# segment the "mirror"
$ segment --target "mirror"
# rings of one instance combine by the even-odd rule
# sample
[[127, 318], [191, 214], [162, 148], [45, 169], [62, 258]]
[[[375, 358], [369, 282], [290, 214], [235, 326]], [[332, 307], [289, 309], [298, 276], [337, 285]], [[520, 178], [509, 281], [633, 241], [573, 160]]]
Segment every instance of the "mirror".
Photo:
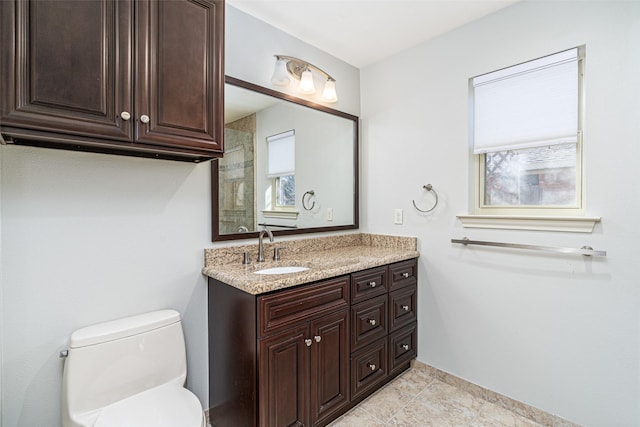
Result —
[[358, 229], [358, 117], [234, 78], [227, 76], [225, 80], [225, 109], [224, 158], [212, 161], [213, 241], [256, 238], [264, 223], [277, 235]]

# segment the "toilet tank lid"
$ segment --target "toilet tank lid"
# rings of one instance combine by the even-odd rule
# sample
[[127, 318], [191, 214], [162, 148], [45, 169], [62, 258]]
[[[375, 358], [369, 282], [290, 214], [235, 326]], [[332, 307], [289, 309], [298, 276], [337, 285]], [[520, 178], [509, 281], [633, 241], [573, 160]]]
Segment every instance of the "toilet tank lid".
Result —
[[72, 333], [70, 340], [70, 348], [78, 348], [97, 344], [136, 335], [145, 332], [172, 324], [180, 321], [180, 314], [174, 310], [161, 310], [129, 317], [106, 322], [82, 328]]

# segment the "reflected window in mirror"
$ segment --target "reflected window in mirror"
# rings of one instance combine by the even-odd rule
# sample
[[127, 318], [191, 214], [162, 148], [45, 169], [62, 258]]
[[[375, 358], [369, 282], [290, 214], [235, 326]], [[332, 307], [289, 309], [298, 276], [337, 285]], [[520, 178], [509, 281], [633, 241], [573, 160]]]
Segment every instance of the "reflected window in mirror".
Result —
[[292, 218], [297, 217], [296, 207], [295, 176], [295, 168], [296, 164], [295, 155], [295, 130], [288, 131], [269, 136], [266, 138], [268, 158], [267, 159], [267, 177], [271, 179], [271, 186], [267, 190], [265, 205], [265, 209], [262, 214], [266, 217], [279, 217], [279, 215], [272, 215], [272, 213], [278, 214], [283, 212], [296, 213]]

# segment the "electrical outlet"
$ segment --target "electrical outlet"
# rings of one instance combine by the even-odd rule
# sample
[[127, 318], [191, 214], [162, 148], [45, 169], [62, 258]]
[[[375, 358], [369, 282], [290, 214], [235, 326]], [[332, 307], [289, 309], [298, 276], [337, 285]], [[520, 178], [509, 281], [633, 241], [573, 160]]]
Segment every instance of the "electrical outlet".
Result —
[[333, 221], [333, 208], [327, 208], [327, 221]]
[[399, 225], [403, 224], [403, 210], [401, 209], [395, 209], [394, 216], [394, 224], [398, 224]]

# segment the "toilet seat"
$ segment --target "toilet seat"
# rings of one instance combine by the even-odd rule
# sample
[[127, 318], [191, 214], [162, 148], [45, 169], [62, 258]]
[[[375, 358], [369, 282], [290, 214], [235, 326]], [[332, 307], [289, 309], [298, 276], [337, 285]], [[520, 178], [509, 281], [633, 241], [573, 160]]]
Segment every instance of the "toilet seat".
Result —
[[202, 407], [197, 397], [191, 392], [185, 388], [174, 384], [167, 384], [143, 392], [103, 408], [100, 412], [93, 427], [205, 427], [205, 422]]

